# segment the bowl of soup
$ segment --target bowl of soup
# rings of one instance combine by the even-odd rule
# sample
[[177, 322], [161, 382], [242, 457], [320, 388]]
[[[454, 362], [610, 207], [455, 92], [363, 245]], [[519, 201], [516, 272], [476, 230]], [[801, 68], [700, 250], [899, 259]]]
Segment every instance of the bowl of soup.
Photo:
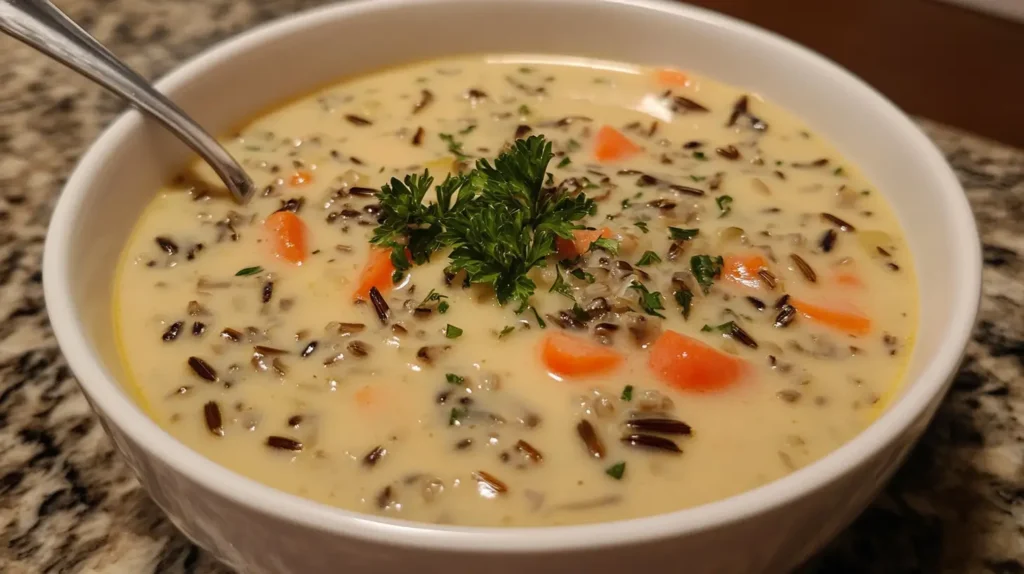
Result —
[[131, 111], [115, 123], [82, 159], [59, 201], [46, 241], [44, 276], [48, 309], [61, 347], [104, 426], [151, 496], [185, 534], [228, 564], [244, 572], [395, 571], [615, 571], [631, 567], [716, 572], [783, 572], [799, 564], [856, 516], [889, 477], [927, 425], [962, 354], [977, 309], [980, 286], [979, 241], [962, 189], [936, 149], [891, 103], [836, 65], [770, 33], [698, 8], [654, 2], [418, 0], [346, 3], [287, 18], [218, 45], [160, 81], [160, 87], [221, 138], [261, 188], [247, 205], [234, 204], [211, 171], [153, 124]]

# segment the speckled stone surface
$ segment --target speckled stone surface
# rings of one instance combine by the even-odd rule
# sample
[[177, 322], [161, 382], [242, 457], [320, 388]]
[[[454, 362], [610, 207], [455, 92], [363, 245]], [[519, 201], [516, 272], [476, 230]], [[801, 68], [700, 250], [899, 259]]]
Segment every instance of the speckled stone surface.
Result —
[[[76, 159], [122, 107], [112, 96], [14, 41], [0, 37], [0, 572], [222, 573], [225, 569], [179, 534], [141, 490], [89, 410], [57, 348], [43, 306], [40, 266], [43, 239], [51, 208]], [[943, 150], [963, 181], [982, 230], [986, 267], [981, 320], [952, 390], [922, 442], [879, 500], [846, 532], [804, 570], [813, 573], [962, 573], [1024, 574], [1024, 256], [1024, 152], [924, 122], [925, 128]], [[317, 4], [316, 0], [67, 0], [57, 3], [146, 77], [158, 77], [186, 58], [220, 40], [266, 20]]]

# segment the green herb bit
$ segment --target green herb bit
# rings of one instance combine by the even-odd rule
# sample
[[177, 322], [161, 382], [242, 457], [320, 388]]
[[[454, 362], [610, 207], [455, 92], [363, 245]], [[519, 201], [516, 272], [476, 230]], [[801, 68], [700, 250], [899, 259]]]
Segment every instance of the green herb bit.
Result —
[[448, 302], [446, 301], [441, 301], [438, 305], [437, 309], [440, 314], [444, 314], [449, 310], [450, 306]]
[[535, 317], [540, 328], [546, 328], [546, 322], [542, 318], [536, 308], [532, 306], [529, 307], [533, 313]]
[[695, 182], [700, 182], [706, 180], [707, 178], [706, 176], [694, 175], [689, 175], [690, 179]]
[[523, 104], [521, 105], [520, 105], [517, 111], [518, 115], [523, 116], [527, 116], [531, 114], [531, 110], [527, 105]]
[[457, 327], [450, 324], [447, 324], [445, 331], [446, 338], [451, 339], [455, 339], [459, 337], [463, 334], [463, 330]]
[[423, 300], [418, 307], [428, 307], [431, 303], [440, 301], [449, 297], [437, 292], [432, 288], [431, 290]]
[[575, 302], [575, 298], [572, 292], [572, 288], [570, 284], [564, 280], [557, 266], [555, 266], [556, 275], [556, 279], [548, 291], [560, 294]]
[[568, 156], [564, 156], [558, 164], [559, 169], [560, 168], [564, 168], [568, 166], [572, 163], [571, 158]]
[[466, 135], [474, 131], [478, 126], [474, 123], [469, 125], [465, 128], [458, 132], [462, 135]]
[[622, 199], [620, 205], [623, 210], [628, 209], [631, 207], [631, 202], [629, 198]]
[[733, 198], [728, 195], [724, 195], [716, 198], [716, 203], [720, 211], [720, 218], [724, 217], [731, 212], [731, 206], [733, 202]]
[[710, 332], [729, 333], [733, 331], [736, 327], [734, 320], [728, 322], [714, 326], [706, 324], [702, 327], [701, 332]]
[[698, 236], [699, 232], [699, 229], [687, 229], [672, 227], [668, 227], [671, 239], [675, 241], [684, 241], [692, 239]]
[[724, 261], [721, 256], [712, 257], [708, 255], [696, 255], [691, 258], [691, 271], [704, 293], [708, 293], [714, 281], [720, 274]]
[[698, 160], [704, 161], [708, 160], [704, 152], [698, 151], [693, 153], [693, 157]]
[[584, 323], [590, 319], [589, 315], [578, 303], [574, 303], [574, 304], [571, 310], [574, 316], [574, 318], [582, 323]]
[[570, 138], [566, 144], [566, 150], [569, 152], [573, 152], [579, 150], [581, 147], [580, 143], [574, 139]]
[[639, 282], [634, 280], [631, 284], [629, 288], [638, 292], [639, 296], [638, 302], [641, 307], [647, 314], [664, 318], [666, 317], [657, 311], [665, 309], [662, 301], [660, 292], [650, 292], [646, 286]]
[[247, 267], [240, 270], [235, 273], [235, 276], [247, 276], [256, 274], [262, 272], [263, 268], [260, 266], [255, 266], [251, 267]]
[[553, 186], [554, 184], [554, 175], [550, 172], [546, 174], [545, 183], [545, 185], [549, 186]]
[[663, 260], [655, 252], [648, 250], [642, 256], [637, 263], [638, 266], [647, 266], [659, 263]]
[[461, 426], [460, 420], [468, 414], [468, 409], [453, 407], [450, 412], [449, 421], [449, 426]]
[[396, 284], [400, 282], [405, 276], [405, 272], [401, 270], [396, 269], [392, 274], [391, 278], [393, 283]]
[[498, 338], [501, 339], [514, 332], [516, 328], [513, 326], [506, 326], [498, 333]]
[[596, 280], [593, 274], [586, 272], [578, 268], [571, 271], [570, 272], [571, 275], [578, 279], [583, 280], [592, 285]]
[[843, 176], [845, 175], [845, 171], [843, 167], [839, 165], [832, 173], [836, 176]]
[[463, 144], [455, 139], [453, 135], [445, 133], [440, 133], [438, 137], [447, 144], [447, 150], [454, 155], [460, 160], [467, 159], [469, 156], [463, 152]]
[[622, 401], [628, 402], [632, 400], [633, 391], [634, 389], [633, 385], [626, 385], [623, 389], [620, 397]]
[[693, 293], [688, 289], [678, 289], [673, 294], [674, 298], [681, 308], [684, 319], [688, 319], [690, 314], [693, 296]]
[[599, 249], [606, 251], [612, 255], [616, 255], [618, 253], [619, 245], [618, 241], [608, 238], [600, 237], [593, 241], [587, 251], [593, 251]]
[[617, 480], [621, 480], [623, 478], [626, 467], [626, 462], [619, 462], [607, 468], [605, 471], [606, 474]]
[[457, 375], [453, 373], [447, 373], [445, 376], [448, 383], [458, 385], [464, 384], [465, 379], [464, 377]]
[[645, 234], [649, 233], [649, 229], [647, 223], [642, 221], [638, 221], [633, 224], [638, 228]]

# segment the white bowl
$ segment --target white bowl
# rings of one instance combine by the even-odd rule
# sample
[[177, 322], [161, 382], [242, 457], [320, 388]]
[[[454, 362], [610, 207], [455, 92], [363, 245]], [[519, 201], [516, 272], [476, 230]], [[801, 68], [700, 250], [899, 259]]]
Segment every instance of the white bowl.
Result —
[[44, 262], [45, 299], [58, 343], [105, 427], [152, 497], [184, 533], [225, 562], [244, 572], [451, 572], [626, 572], [653, 568], [720, 573], [783, 572], [803, 561], [853, 519], [877, 492], [921, 434], [942, 399], [968, 340], [979, 302], [981, 258], [977, 231], [962, 189], [938, 151], [910, 120], [875, 91], [836, 65], [780, 37], [717, 14], [679, 4], [634, 0], [378, 0], [329, 6], [263, 26], [205, 52], [160, 81], [158, 87], [214, 132], [222, 132], [272, 105], [336, 79], [408, 61], [468, 52], [541, 52], [675, 66], [746, 87], [797, 113], [859, 166], [892, 203], [906, 231], [920, 281], [920, 330], [901, 395], [873, 425], [831, 455], [778, 481], [722, 501], [687, 510], [622, 522], [566, 527], [504, 529], [444, 527], [381, 519], [323, 505], [275, 490], [234, 473], [188, 449], [145, 416], [117, 381], [124, 377], [113, 343], [110, 302], [115, 264], [134, 222], [158, 187], [186, 163], [190, 152], [136, 112], [128, 112], [109, 128], [82, 159], [60, 198], [46, 238]]

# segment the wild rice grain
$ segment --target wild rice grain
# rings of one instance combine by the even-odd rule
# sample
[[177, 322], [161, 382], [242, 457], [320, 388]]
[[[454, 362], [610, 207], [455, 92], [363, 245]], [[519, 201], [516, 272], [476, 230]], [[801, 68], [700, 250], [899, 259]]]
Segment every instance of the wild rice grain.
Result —
[[362, 463], [364, 466], [371, 467], [375, 466], [388, 452], [381, 444], [375, 447], [363, 457]]
[[347, 121], [354, 125], [359, 126], [367, 126], [372, 125], [373, 122], [367, 119], [357, 115], [352, 114], [348, 114], [344, 116]]
[[274, 284], [272, 281], [268, 281], [263, 285], [262, 292], [262, 302], [267, 304], [271, 300], [273, 293]]
[[198, 337], [204, 334], [206, 329], [206, 325], [201, 322], [197, 321], [192, 324], [192, 335]]
[[173, 255], [177, 254], [179, 249], [177, 244], [171, 239], [167, 237], [159, 236], [155, 238], [155, 241], [162, 250], [169, 255]]
[[303, 444], [296, 440], [290, 438], [273, 435], [266, 438], [266, 445], [274, 449], [287, 450], [295, 452], [300, 452], [303, 448]]
[[188, 358], [187, 364], [196, 375], [205, 380], [211, 382], [216, 382], [218, 378], [216, 371], [207, 362], [200, 358], [193, 356]]
[[379, 290], [376, 286], [370, 288], [369, 293], [369, 297], [377, 315], [382, 324], [387, 325], [390, 315], [390, 309]]
[[677, 454], [682, 454], [682, 451], [676, 443], [671, 440], [661, 437], [653, 435], [639, 433], [635, 433], [622, 437], [621, 441], [630, 446], [638, 448], [644, 448]]
[[794, 253], [790, 253], [790, 260], [794, 263], [805, 279], [812, 283], [817, 283], [817, 275], [813, 269], [802, 257]]
[[827, 213], [822, 213], [821, 216], [824, 220], [834, 225], [844, 232], [852, 232], [857, 230], [853, 225], [834, 215]]
[[210, 401], [205, 404], [203, 409], [206, 426], [210, 433], [216, 436], [224, 436], [224, 431], [222, 423], [222, 418], [221, 411], [216, 401]]
[[784, 304], [776, 317], [774, 323], [774, 327], [779, 328], [783, 328], [789, 325], [795, 318], [796, 314], [796, 310], [792, 305]]
[[484, 471], [477, 471], [473, 473], [473, 478], [490, 489], [495, 493], [500, 494], [508, 493], [508, 486], [502, 481], [490, 474]]
[[629, 427], [638, 431], [674, 435], [684, 435], [688, 436], [692, 434], [692, 428], [687, 424], [679, 420], [664, 418], [639, 418], [628, 420], [625, 424]]
[[828, 253], [832, 251], [838, 236], [835, 229], [827, 229], [819, 240], [819, 245], [823, 252]]
[[605, 454], [605, 447], [602, 441], [597, 435], [596, 431], [591, 423], [586, 420], [581, 420], [576, 427], [577, 431], [587, 448], [592, 457], [599, 459], [604, 458]]
[[171, 325], [162, 335], [162, 340], [166, 342], [170, 342], [177, 339], [184, 324], [184, 321], [177, 321]]
[[539, 463], [543, 461], [543, 456], [540, 451], [524, 440], [519, 440], [515, 445], [516, 449], [523, 453], [528, 458], [534, 462]]
[[317, 349], [318, 342], [314, 340], [308, 343], [302, 351], [300, 355], [303, 359], [309, 356]]

